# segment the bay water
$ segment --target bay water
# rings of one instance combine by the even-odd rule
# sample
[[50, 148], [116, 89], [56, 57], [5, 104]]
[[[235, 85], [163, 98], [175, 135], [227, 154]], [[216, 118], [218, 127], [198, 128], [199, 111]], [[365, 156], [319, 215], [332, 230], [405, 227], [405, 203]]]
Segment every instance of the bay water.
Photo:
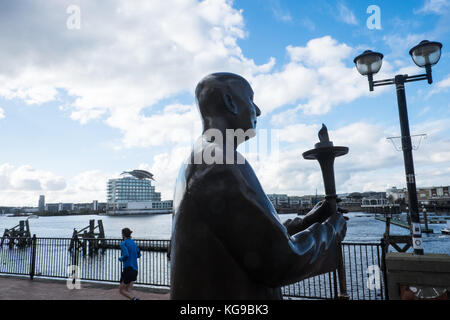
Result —
[[[71, 238], [74, 228], [79, 230], [89, 225], [89, 219], [102, 220], [107, 238], [121, 238], [121, 229], [127, 227], [133, 231], [132, 238], [145, 239], [155, 239], [168, 240], [171, 238], [172, 224], [172, 214], [159, 214], [161, 215], [137, 216], [112, 216], [90, 215], [59, 216], [47, 217], [40, 217], [36, 219], [29, 219], [31, 233], [39, 237], [50, 237]], [[374, 214], [358, 212], [354, 212], [345, 215], [350, 218], [347, 224], [347, 234], [344, 242], [379, 242], [382, 237], [385, 230], [385, 223], [381, 221], [376, 220]], [[450, 254], [450, 235], [443, 235], [440, 230], [446, 226], [443, 224], [429, 224], [429, 227], [434, 230], [434, 234], [423, 234], [424, 246], [425, 253], [441, 253]], [[18, 224], [20, 220], [26, 219], [26, 217], [8, 217], [4, 215], [0, 217], [0, 235], [3, 235], [4, 228], [10, 228]], [[391, 225], [391, 234], [405, 235], [409, 235], [409, 230], [393, 225]], [[282, 222], [288, 219], [296, 217], [296, 214], [283, 214], [279, 216]], [[428, 216], [432, 217], [431, 212]]]

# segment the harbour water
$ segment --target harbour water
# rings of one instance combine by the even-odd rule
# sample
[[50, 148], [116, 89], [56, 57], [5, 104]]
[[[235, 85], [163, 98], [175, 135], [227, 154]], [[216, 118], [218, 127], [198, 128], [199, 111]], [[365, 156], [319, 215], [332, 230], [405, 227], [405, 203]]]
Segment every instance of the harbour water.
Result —
[[[133, 230], [133, 237], [139, 239], [152, 239], [169, 240], [171, 236], [172, 220], [172, 215], [168, 214], [161, 215], [141, 216], [103, 216], [93, 215], [41, 217], [29, 220], [31, 233], [39, 237], [50, 237], [71, 238], [74, 228], [80, 230], [88, 225], [90, 219], [102, 219], [107, 238], [120, 238], [121, 229], [127, 227]], [[385, 223], [375, 219], [373, 214], [357, 212], [346, 214], [350, 218], [347, 224], [347, 234], [344, 242], [379, 242], [383, 235], [385, 228]], [[434, 230], [434, 234], [423, 234], [424, 246], [425, 253], [441, 253], [450, 254], [450, 235], [443, 235], [440, 230], [446, 226], [443, 224], [431, 224], [428, 226]], [[10, 228], [18, 224], [20, 220], [27, 219], [24, 217], [12, 217], [0, 216], [0, 231], [2, 235], [5, 228]], [[391, 234], [397, 234], [408, 235], [408, 230], [391, 224]], [[284, 214], [279, 216], [281, 221], [296, 217], [296, 214]], [[431, 212], [428, 216], [432, 216]]]

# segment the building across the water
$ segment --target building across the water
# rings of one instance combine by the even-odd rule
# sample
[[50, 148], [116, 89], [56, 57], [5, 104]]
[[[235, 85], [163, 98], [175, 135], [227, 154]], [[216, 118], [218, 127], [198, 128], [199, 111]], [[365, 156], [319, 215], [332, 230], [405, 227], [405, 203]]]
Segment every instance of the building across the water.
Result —
[[45, 203], [44, 210], [38, 209], [39, 213], [47, 213], [54, 214], [63, 212], [68, 214], [87, 213], [100, 213], [105, 212], [106, 207], [106, 203], [100, 203], [96, 200], [92, 201], [94, 202], [84, 203]]
[[270, 200], [276, 210], [279, 214], [286, 213], [303, 213], [308, 210], [313, 206], [316, 197], [312, 196], [289, 196], [286, 194], [267, 194], [268, 199]]
[[38, 205], [39, 212], [44, 212], [45, 210], [45, 195], [40, 195]]
[[152, 185], [152, 174], [142, 170], [135, 170], [130, 172], [123, 172], [128, 176], [108, 180], [107, 189], [107, 215], [136, 215], [149, 214], [172, 213], [173, 201], [169, 200], [162, 201], [160, 193], [155, 191], [155, 186]]

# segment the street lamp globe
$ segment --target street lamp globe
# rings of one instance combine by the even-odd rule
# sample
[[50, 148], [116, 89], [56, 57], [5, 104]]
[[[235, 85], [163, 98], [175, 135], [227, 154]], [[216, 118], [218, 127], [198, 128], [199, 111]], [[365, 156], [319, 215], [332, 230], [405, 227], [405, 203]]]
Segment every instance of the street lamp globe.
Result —
[[435, 65], [439, 61], [441, 54], [442, 44], [439, 42], [431, 42], [427, 40], [422, 40], [419, 44], [412, 48], [409, 52], [415, 64], [420, 67], [423, 67]]
[[354, 62], [358, 71], [362, 75], [369, 75], [376, 74], [380, 69], [382, 65], [383, 54], [369, 50], [366, 50], [360, 55], [355, 58]]

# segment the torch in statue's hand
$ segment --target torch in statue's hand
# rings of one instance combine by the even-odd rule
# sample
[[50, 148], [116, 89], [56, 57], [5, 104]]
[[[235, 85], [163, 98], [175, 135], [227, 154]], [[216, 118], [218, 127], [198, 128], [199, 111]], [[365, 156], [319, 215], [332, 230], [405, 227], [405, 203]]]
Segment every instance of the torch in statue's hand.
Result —
[[334, 146], [330, 140], [326, 126], [323, 124], [321, 129], [318, 134], [319, 138], [319, 142], [315, 144], [315, 148], [303, 153], [303, 158], [310, 160], [318, 160], [321, 168], [325, 189], [325, 199], [317, 203], [308, 214], [305, 215], [302, 219], [298, 218], [292, 220], [288, 219], [284, 224], [287, 229], [289, 234], [294, 234], [306, 229], [315, 223], [322, 223], [334, 215], [338, 216], [349, 211], [338, 207], [338, 204], [341, 200], [337, 197], [336, 192], [334, 172], [334, 160], [336, 157], [344, 155], [348, 153], [348, 147]]
[[348, 153], [348, 148], [340, 146], [333, 146], [333, 143], [329, 139], [327, 128], [323, 123], [318, 135], [320, 141], [315, 144], [315, 148], [307, 151], [303, 153], [303, 157], [308, 160], [318, 160], [321, 168], [324, 183], [326, 199], [332, 207], [333, 212], [337, 212], [337, 201], [335, 181], [334, 170], [334, 162], [335, 158], [344, 155]]
[[[305, 218], [309, 215], [311, 220], [315, 218], [321, 220], [327, 217], [332, 220], [336, 217], [335, 223], [346, 223], [341, 217], [344, 210], [337, 207], [339, 201], [336, 194], [335, 178], [334, 173], [334, 162], [335, 158], [344, 155], [348, 153], [348, 148], [340, 146], [333, 146], [333, 144], [329, 139], [328, 132], [326, 126], [323, 124], [321, 129], [318, 134], [320, 142], [315, 144], [315, 148], [303, 153], [303, 158], [310, 160], [318, 160], [321, 168], [325, 190], [325, 199], [323, 203], [313, 209]], [[345, 269], [343, 265], [342, 252], [340, 248], [338, 250], [338, 271], [340, 282], [339, 284], [341, 295], [346, 298]], [[342, 241], [345, 236], [346, 227], [341, 229], [342, 233], [338, 242]]]

